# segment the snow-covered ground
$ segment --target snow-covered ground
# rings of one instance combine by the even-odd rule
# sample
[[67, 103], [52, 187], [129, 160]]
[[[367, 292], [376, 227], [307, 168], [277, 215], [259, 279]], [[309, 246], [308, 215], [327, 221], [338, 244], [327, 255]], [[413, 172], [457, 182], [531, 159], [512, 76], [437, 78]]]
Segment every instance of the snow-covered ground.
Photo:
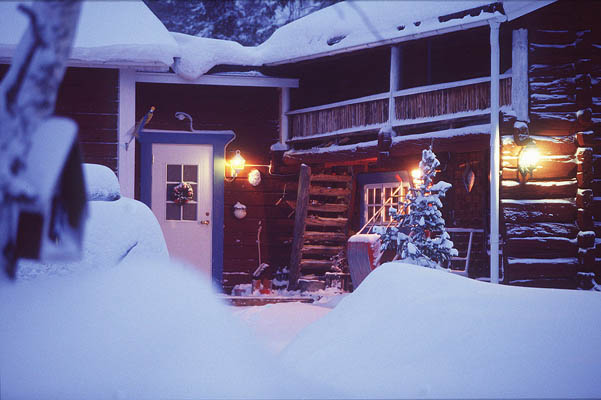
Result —
[[295, 302], [283, 303], [269, 304], [264, 306], [242, 307], [233, 307], [233, 314], [242, 320], [251, 330], [262, 343], [274, 354], [280, 353], [296, 336], [302, 329], [326, 315], [333, 307], [333, 305], [316, 303], [316, 304]]
[[324, 290], [324, 297], [312, 304], [288, 303], [239, 308], [222, 304], [206, 277], [195, 269], [168, 261], [157, 221], [145, 205], [120, 196], [113, 172], [90, 166], [86, 174], [90, 209], [90, 218], [84, 239], [84, 258], [81, 262], [23, 265], [16, 283], [0, 280], [0, 398], [133, 398], [491, 398], [575, 398], [601, 398], [601, 294], [597, 292], [512, 287], [476, 281], [446, 272], [397, 262], [385, 264], [372, 271], [353, 294], [333, 295]]
[[284, 363], [295, 366], [303, 376], [349, 390], [354, 398], [415, 398], [420, 397], [443, 398], [551, 398], [601, 398], [601, 332], [601, 295], [595, 292], [513, 287], [480, 282], [442, 271], [395, 262], [382, 265], [370, 274], [356, 291], [342, 300], [336, 308], [303, 331], [282, 353]]

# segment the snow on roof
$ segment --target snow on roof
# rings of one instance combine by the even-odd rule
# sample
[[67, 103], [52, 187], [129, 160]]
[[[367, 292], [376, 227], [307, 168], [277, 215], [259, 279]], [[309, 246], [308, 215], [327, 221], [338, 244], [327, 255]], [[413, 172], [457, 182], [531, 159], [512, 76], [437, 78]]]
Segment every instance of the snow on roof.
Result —
[[[70, 61], [83, 64], [154, 65], [169, 67], [180, 53], [178, 44], [161, 22], [142, 1], [84, 1]], [[18, 1], [0, 2], [0, 58], [11, 58], [28, 24], [28, 20], [23, 13], [17, 10]]]
[[338, 50], [349, 49], [365, 45], [375, 45], [380, 42], [434, 31], [459, 25], [488, 20], [497, 13], [481, 12], [475, 17], [469, 15], [442, 22], [437, 17], [490, 4], [489, 0], [484, 1], [433, 1], [429, 2], [417, 1], [353, 1], [341, 2], [308, 15], [279, 28], [270, 38], [259, 47], [266, 63], [275, 63], [283, 61], [316, 56]]
[[[440, 139], [471, 135], [490, 134], [490, 124], [475, 125], [432, 132], [398, 136], [392, 137], [392, 146], [397, 145], [403, 142], [409, 142], [413, 140], [434, 139]], [[313, 154], [330, 154], [342, 151], [348, 151], [355, 152], [360, 150], [373, 149], [377, 148], [377, 139], [369, 141], [346, 145], [333, 145], [326, 147], [315, 147], [308, 149], [290, 150], [284, 154], [291, 157]]]
[[234, 65], [257, 66], [261, 64], [254, 47], [246, 47], [236, 42], [232, 41], [197, 37], [180, 33], [171, 33], [180, 47], [181, 54], [181, 58], [177, 58], [173, 66], [174, 71], [180, 76], [186, 79], [196, 79], [203, 75], [216, 65], [223, 65], [225, 64]]
[[[487, 24], [488, 20], [494, 18], [505, 18], [495, 5], [500, 1], [474, 1], [351, 1], [341, 2], [308, 15], [279, 28], [269, 39], [258, 47], [265, 64], [274, 64], [312, 58], [330, 54], [351, 51], [364, 46], [369, 47], [443, 33]], [[551, 3], [553, 1], [533, 1], [502, 1], [503, 8], [510, 18], [515, 18]]]

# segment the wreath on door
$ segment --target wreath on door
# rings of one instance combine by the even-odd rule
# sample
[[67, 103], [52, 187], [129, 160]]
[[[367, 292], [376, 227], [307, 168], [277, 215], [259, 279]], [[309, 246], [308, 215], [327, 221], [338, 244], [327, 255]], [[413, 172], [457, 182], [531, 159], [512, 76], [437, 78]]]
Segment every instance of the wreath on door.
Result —
[[188, 201], [192, 200], [193, 196], [193, 190], [191, 184], [184, 182], [182, 182], [173, 188], [172, 196], [173, 200], [176, 204], [181, 205], [188, 203]]

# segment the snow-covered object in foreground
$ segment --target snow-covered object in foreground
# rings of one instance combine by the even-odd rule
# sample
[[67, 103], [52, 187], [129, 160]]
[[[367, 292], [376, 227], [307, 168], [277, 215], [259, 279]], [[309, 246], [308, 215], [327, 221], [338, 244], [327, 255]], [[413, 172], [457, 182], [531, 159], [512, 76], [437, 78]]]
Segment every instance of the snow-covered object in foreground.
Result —
[[[110, 64], [157, 65], [165, 69], [173, 63], [175, 57], [179, 56], [179, 46], [162, 23], [142, 1], [84, 1], [82, 7], [81, 14], [70, 58], [72, 62], [83, 62], [87, 64]], [[27, 16], [16, 9], [18, 2], [4, 2], [0, 3], [0, 57], [12, 57], [17, 44], [28, 24]]]
[[[357, 398], [524, 398], [598, 398], [601, 394], [601, 381], [598, 376], [601, 369], [601, 296], [594, 292], [514, 287], [476, 281], [437, 270], [394, 262], [382, 265], [372, 272], [357, 290], [343, 299], [336, 308], [300, 333], [283, 353], [284, 360], [297, 367], [302, 374], [346, 388]], [[332, 365], [336, 368], [321, 368], [315, 374], [315, 366]]]
[[253, 48], [249, 47], [245, 47], [236, 42], [223, 40], [197, 37], [180, 33], [171, 33], [180, 47], [181, 58], [177, 58], [173, 66], [174, 71], [180, 76], [186, 79], [193, 80], [198, 78], [203, 75], [216, 65], [222, 65], [226, 64], [255, 66], [261, 65]]
[[113, 268], [30, 282], [0, 283], [0, 342], [1, 398], [111, 399], [258, 398], [304, 398], [330, 396], [340, 398], [342, 394], [332, 393], [323, 386], [307, 384], [270, 357], [251, 336], [246, 328], [229, 313], [227, 307], [218, 301], [207, 279], [191, 267], [140, 260]]
[[381, 249], [380, 234], [355, 234], [349, 238], [347, 246], [347, 255], [350, 273], [354, 288], [357, 288], [359, 285], [372, 270], [376, 268], [380, 258]]
[[20, 260], [17, 272], [18, 279], [31, 279], [41, 275], [61, 275], [70, 273], [77, 270], [113, 267], [122, 261], [128, 259], [142, 259], [148, 257], [158, 261], [166, 261], [169, 257], [163, 234], [156, 218], [152, 212], [144, 203], [128, 198], [123, 197], [115, 201], [88, 201], [88, 207], [89, 217], [86, 224], [83, 241], [82, 259], [76, 262], [47, 264], [24, 260]]
[[86, 184], [87, 198], [90, 201], [113, 201], [120, 198], [120, 186], [117, 178], [114, 172], [109, 168], [103, 165], [95, 164], [83, 164], [84, 179]]

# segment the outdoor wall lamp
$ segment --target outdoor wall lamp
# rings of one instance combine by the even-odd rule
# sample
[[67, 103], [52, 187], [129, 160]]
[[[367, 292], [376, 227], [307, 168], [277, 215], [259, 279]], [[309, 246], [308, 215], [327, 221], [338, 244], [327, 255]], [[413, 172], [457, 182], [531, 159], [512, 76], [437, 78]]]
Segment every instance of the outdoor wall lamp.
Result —
[[534, 141], [530, 140], [528, 144], [521, 149], [518, 160], [518, 166], [519, 170], [523, 177], [527, 177], [529, 173], [531, 177], [533, 172], [538, 166], [540, 161], [540, 153]]
[[231, 173], [232, 180], [236, 178], [238, 174], [239, 173], [245, 168], [246, 160], [241, 156], [240, 151], [241, 150], [236, 150], [235, 155], [229, 162]]

